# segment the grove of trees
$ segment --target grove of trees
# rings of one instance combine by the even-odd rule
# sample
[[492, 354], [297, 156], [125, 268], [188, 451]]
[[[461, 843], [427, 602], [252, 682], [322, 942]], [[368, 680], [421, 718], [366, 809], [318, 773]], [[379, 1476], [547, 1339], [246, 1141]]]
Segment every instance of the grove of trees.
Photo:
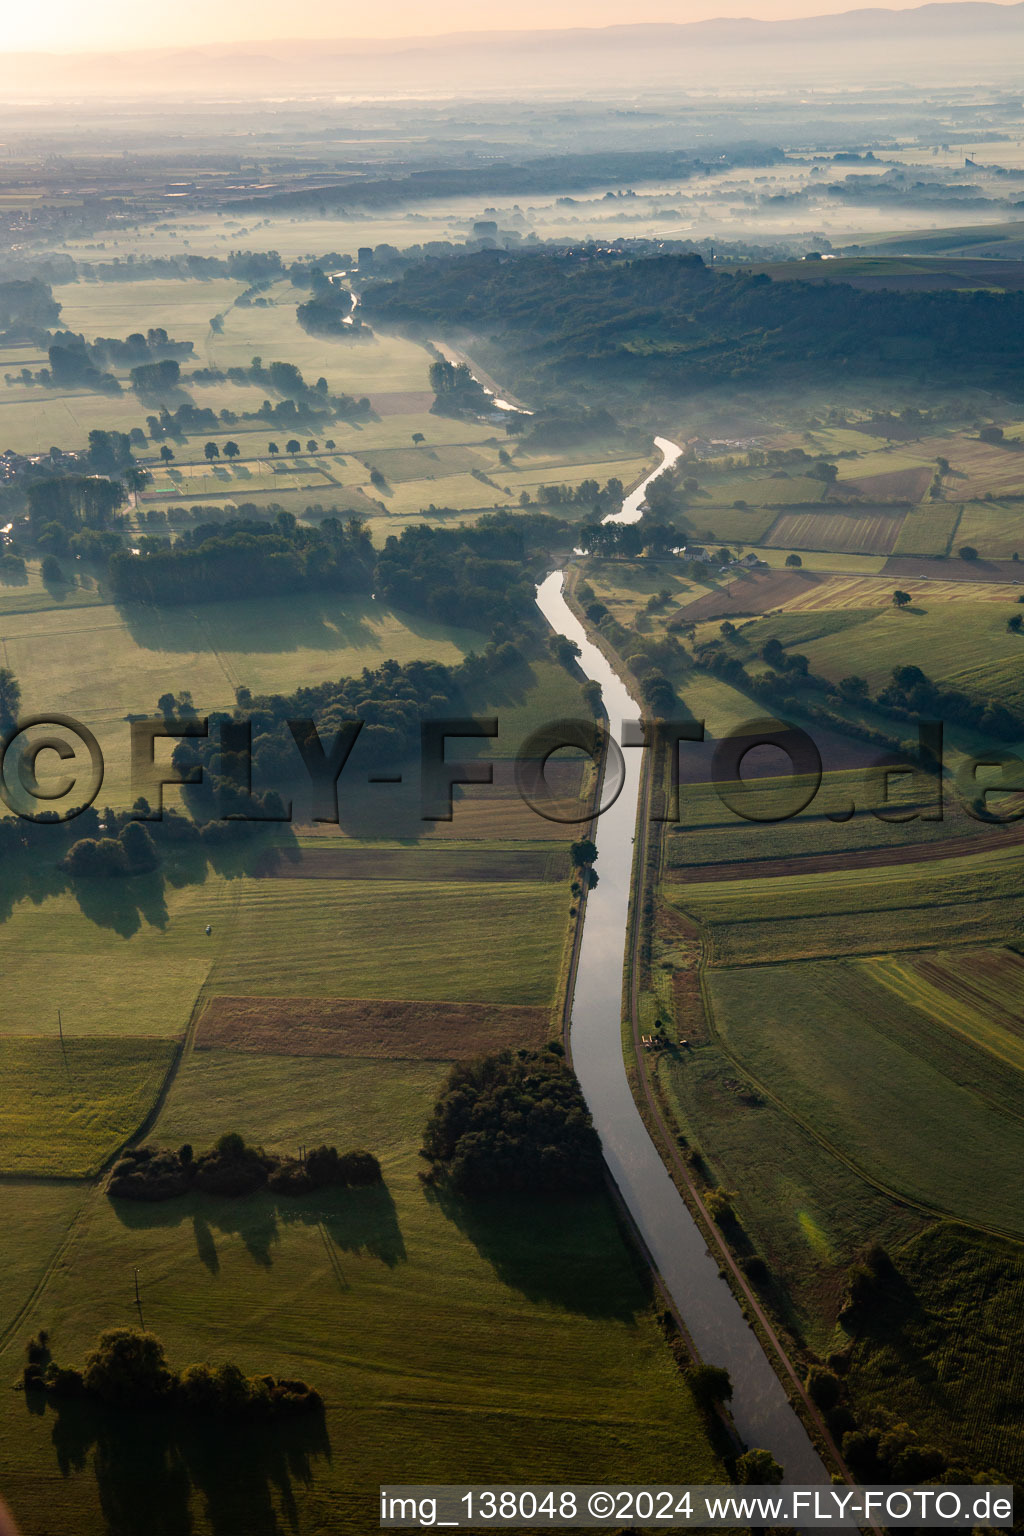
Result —
[[461, 1195], [473, 1197], [504, 1194], [563, 1195], [582, 1193], [599, 1187], [603, 1177], [602, 1148], [577, 1080], [565, 1061], [561, 1046], [552, 1043], [542, 1051], [509, 1050], [453, 1067], [425, 1130], [422, 1151], [434, 1178]]

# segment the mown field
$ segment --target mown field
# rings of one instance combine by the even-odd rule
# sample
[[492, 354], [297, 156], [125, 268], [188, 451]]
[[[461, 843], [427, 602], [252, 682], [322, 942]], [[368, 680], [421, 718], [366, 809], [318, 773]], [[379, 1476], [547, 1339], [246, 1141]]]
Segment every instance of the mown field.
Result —
[[[761, 508], [798, 505], [802, 503], [819, 503], [822, 499], [822, 480], [803, 475], [791, 475], [784, 471], [771, 476], [754, 471], [743, 475], [708, 476], [702, 494], [707, 495], [715, 506], [731, 507], [736, 498], [745, 501], [753, 508]], [[695, 514], [700, 508], [695, 501], [693, 507]]]
[[903, 512], [881, 507], [872, 510], [858, 509], [840, 510], [838, 506], [835, 510], [803, 513], [784, 513], [778, 516], [763, 540], [769, 547], [871, 554], [891, 553], [900, 534]]
[[70, 882], [40, 855], [9, 862], [5, 871], [5, 898], [0, 914], [0, 962], [7, 986], [0, 1036], [29, 1036], [45, 1040], [56, 1039], [58, 1007], [69, 1039], [140, 1036], [174, 1040], [183, 1036], [195, 997], [226, 938], [237, 897], [236, 885], [204, 870], [198, 882], [173, 886], [157, 875], [118, 880], [99, 878]]
[[[882, 576], [829, 575], [814, 582], [805, 582], [804, 589], [791, 596], [781, 595], [776, 609], [788, 614], [826, 610], [853, 613], [871, 609], [891, 609], [899, 580]], [[1017, 586], [1011, 582], [942, 580], [942, 565], [924, 568], [916, 578], [902, 578], [915, 606], [999, 602], [1005, 605], [1015, 603], [1021, 594]]]
[[703, 541], [716, 544], [756, 544], [765, 538], [777, 515], [774, 507], [749, 505], [745, 507], [721, 506], [694, 501], [685, 508], [684, 514], [688, 528], [692, 531], [692, 542]]
[[[221, 955], [210, 981], [211, 994], [290, 996], [399, 997], [549, 1004], [553, 1001], [567, 905], [565, 889], [536, 882], [447, 882], [443, 885], [382, 879], [369, 888], [366, 882], [282, 880], [252, 882], [242, 893], [231, 949]], [[327, 933], [334, 935], [329, 948], [323, 944]]]
[[962, 947], [954, 950], [930, 952], [914, 957], [886, 956], [862, 963], [868, 974], [929, 1019], [990, 1054], [1000, 1065], [1024, 1071], [1024, 1033], [1020, 1016], [1021, 987], [1024, 982], [1024, 961], [1016, 950]]
[[90, 1186], [76, 1181], [9, 1180], [0, 1183], [0, 1215], [6, 1234], [16, 1234], [17, 1240], [5, 1243], [4, 1265], [0, 1268], [0, 1352], [17, 1336], [22, 1312], [29, 1305], [34, 1291], [67, 1239], [78, 1213], [90, 1197]]
[[[804, 567], [813, 570], [843, 572], [863, 574], [877, 574], [883, 570], [887, 557], [883, 555], [853, 554], [834, 550], [822, 551], [815, 550], [801, 554]], [[762, 544], [753, 546], [753, 552], [772, 569], [784, 569], [789, 551]]]
[[[680, 794], [680, 824], [667, 828], [663, 846], [663, 865], [666, 878], [675, 883], [726, 881], [759, 875], [774, 876], [929, 860], [990, 851], [1019, 842], [1024, 834], [1015, 824], [1004, 828], [981, 824], [966, 814], [954, 790], [945, 784], [942, 821], [917, 816], [906, 820], [891, 820], [874, 813], [883, 808], [880, 771], [868, 768], [823, 773], [820, 788], [806, 808], [793, 815], [787, 814], [812, 786], [808, 779], [758, 781], [752, 789], [746, 809], [759, 820], [743, 819], [706, 783], [686, 783]], [[889, 803], [897, 812], [932, 809], [910, 785]], [[857, 814], [839, 820], [852, 806]]]

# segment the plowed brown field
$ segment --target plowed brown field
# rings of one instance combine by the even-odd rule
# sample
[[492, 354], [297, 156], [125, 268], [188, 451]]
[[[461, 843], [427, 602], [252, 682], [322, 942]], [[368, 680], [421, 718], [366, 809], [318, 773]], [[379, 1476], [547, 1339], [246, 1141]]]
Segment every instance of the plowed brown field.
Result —
[[512, 1046], [540, 1046], [550, 1035], [548, 1010], [536, 1007], [448, 1002], [324, 999], [300, 997], [262, 998], [223, 996], [211, 999], [201, 1018], [195, 1044], [197, 1050], [226, 1049], [249, 1053], [301, 1056], [343, 1056], [385, 1059], [449, 1060], [468, 1058]]

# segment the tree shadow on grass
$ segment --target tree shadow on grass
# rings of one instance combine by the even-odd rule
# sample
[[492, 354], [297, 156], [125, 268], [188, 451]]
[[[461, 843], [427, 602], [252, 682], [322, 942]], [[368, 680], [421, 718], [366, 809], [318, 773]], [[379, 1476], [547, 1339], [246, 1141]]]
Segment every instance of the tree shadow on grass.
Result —
[[191, 1220], [199, 1259], [214, 1275], [220, 1271], [217, 1236], [238, 1236], [255, 1263], [268, 1268], [273, 1264], [273, 1249], [281, 1240], [281, 1228], [297, 1225], [319, 1227], [330, 1264], [343, 1288], [347, 1288], [334, 1251], [367, 1255], [393, 1268], [407, 1258], [393, 1199], [385, 1185], [353, 1189], [329, 1188], [290, 1198], [263, 1191], [235, 1199], [211, 1196], [198, 1192], [158, 1203], [111, 1198], [111, 1206], [124, 1227], [137, 1230], [173, 1227]]
[[[134, 603], [118, 604], [118, 613], [133, 640], [144, 649], [182, 656], [183, 665], [189, 665], [197, 647], [196, 625], [201, 623], [204, 649], [222, 652], [254, 654], [293, 653], [302, 650], [337, 652], [345, 648], [372, 648], [378, 643], [378, 632], [371, 620], [384, 616], [384, 606], [378, 611], [367, 594], [358, 592], [283, 594], [260, 603], [225, 593], [223, 602], [157, 606]], [[346, 671], [344, 658], [338, 657], [338, 675]]]
[[213, 844], [175, 841], [174, 829], [161, 822], [146, 823], [161, 862], [155, 872], [127, 877], [109, 876], [71, 877], [59, 866], [70, 846], [80, 837], [97, 835], [95, 827], [78, 828], [74, 820], [59, 826], [43, 826], [33, 829], [33, 843], [4, 852], [0, 862], [0, 925], [10, 917], [16, 905], [28, 899], [36, 905], [68, 891], [78, 903], [83, 915], [97, 926], [110, 929], [128, 939], [145, 925], [164, 930], [170, 921], [165, 891], [205, 883], [211, 872], [227, 880], [255, 874], [275, 849], [281, 858], [297, 857], [297, 843], [292, 828], [285, 824], [237, 824], [229, 841]]
[[651, 1300], [649, 1283], [625, 1242], [606, 1193], [546, 1200], [527, 1197], [464, 1199], [441, 1187], [427, 1187], [427, 1197], [467, 1236], [502, 1281], [536, 1303], [553, 1305], [594, 1318], [611, 1318], [631, 1324]]
[[54, 1415], [52, 1441], [62, 1477], [90, 1466], [95, 1476], [108, 1536], [187, 1536], [196, 1529], [189, 1506], [193, 1492], [203, 1499], [205, 1518], [215, 1536], [280, 1536], [299, 1527], [294, 1485], [310, 1486], [318, 1460], [330, 1461], [330, 1444], [322, 1412], [266, 1424], [250, 1421], [228, 1424], [206, 1416], [187, 1417], [176, 1411], [117, 1412], [83, 1399], [47, 1399], [44, 1412]]
[[161, 874], [155, 872], [126, 879], [98, 877], [72, 880], [72, 886], [83, 915], [100, 927], [110, 928], [127, 939], [142, 928], [143, 922], [162, 930], [168, 926], [169, 916], [164, 894], [164, 882]]

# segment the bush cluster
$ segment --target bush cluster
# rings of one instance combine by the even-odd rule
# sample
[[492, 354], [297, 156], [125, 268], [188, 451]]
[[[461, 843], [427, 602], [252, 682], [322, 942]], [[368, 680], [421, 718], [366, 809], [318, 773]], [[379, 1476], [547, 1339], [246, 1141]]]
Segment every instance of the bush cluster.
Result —
[[114, 1410], [175, 1409], [191, 1414], [223, 1418], [268, 1418], [290, 1413], [320, 1411], [323, 1405], [321, 1395], [300, 1379], [278, 1378], [268, 1375], [246, 1377], [237, 1365], [227, 1362], [215, 1367], [205, 1363], [188, 1366], [180, 1375], [168, 1369], [163, 1343], [151, 1333], [119, 1328], [103, 1332], [81, 1370], [58, 1364], [50, 1354], [48, 1337], [44, 1331], [30, 1341], [22, 1381], [26, 1393], [44, 1392], [55, 1397], [88, 1397]]
[[108, 1184], [108, 1193], [115, 1198], [158, 1202], [182, 1196], [194, 1188], [216, 1196], [233, 1198], [249, 1194], [265, 1187], [278, 1194], [297, 1195], [325, 1187], [357, 1187], [381, 1184], [381, 1168], [375, 1156], [359, 1149], [343, 1153], [325, 1145], [310, 1150], [303, 1159], [284, 1158], [247, 1144], [242, 1136], [234, 1132], [223, 1134], [214, 1146], [197, 1158], [187, 1143], [175, 1151], [144, 1146], [127, 1150], [114, 1166]]

